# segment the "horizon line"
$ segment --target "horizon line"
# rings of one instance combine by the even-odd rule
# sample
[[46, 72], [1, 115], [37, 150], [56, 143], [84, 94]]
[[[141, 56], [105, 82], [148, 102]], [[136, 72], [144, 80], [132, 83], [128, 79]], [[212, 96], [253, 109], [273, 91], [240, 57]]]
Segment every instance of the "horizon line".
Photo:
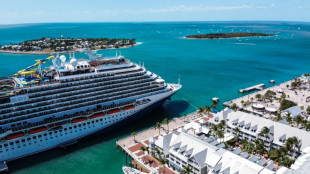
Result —
[[20, 23], [16, 23], [0, 24], [0, 26], [17, 25], [21, 25], [40, 24], [56, 24], [75, 23], [163, 23], [176, 22], [174, 23], [181, 22], [287, 22], [306, 23], [310, 23], [310, 21], [300, 21], [290, 20], [286, 21], [282, 20], [217, 20], [211, 21], [196, 20], [198, 21], [192, 20], [179, 21], [175, 20], [177, 21], [90, 21], [72, 22], [38, 22]]

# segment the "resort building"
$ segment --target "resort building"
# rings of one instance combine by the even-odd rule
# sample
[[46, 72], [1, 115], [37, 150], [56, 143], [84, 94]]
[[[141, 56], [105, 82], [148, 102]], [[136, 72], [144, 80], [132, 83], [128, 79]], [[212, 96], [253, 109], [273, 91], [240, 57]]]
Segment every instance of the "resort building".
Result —
[[[199, 137], [186, 133], [184, 129], [170, 133], [166, 135], [160, 137], [156, 140], [151, 142], [151, 152], [155, 147], [164, 152], [164, 154], [170, 165], [179, 170], [183, 170], [184, 166], [189, 166], [194, 174], [215, 174], [219, 173], [224, 174], [232, 173], [247, 174], [252, 173], [267, 174], [276, 173], [274, 170], [274, 163], [268, 163], [264, 158], [258, 159], [255, 155], [251, 156], [246, 152], [242, 153], [240, 149], [236, 149], [235, 151], [230, 151], [222, 148], [213, 142], [216, 141], [210, 141], [210, 138], [205, 137], [201, 136]], [[282, 171], [286, 169], [285, 167], [280, 167]]]
[[[297, 154], [298, 150], [302, 150], [305, 147], [310, 145], [310, 132], [302, 129], [278, 122], [273, 121], [270, 119], [265, 119], [267, 118], [257, 116], [246, 112], [236, 111], [226, 108], [226, 109], [216, 114], [214, 114], [212, 118], [210, 118], [206, 124], [210, 126], [210, 125], [215, 124], [215, 125], [219, 124], [221, 120], [225, 120], [227, 125], [225, 131], [227, 133], [235, 134], [234, 130], [237, 126], [240, 131], [240, 138], [250, 140], [260, 139], [264, 141], [266, 146], [267, 146], [271, 149], [277, 148], [285, 144], [287, 138], [296, 136], [299, 141], [299, 145], [298, 149], [294, 149]], [[260, 134], [264, 127], [268, 127], [269, 131], [268, 135], [264, 135]]]
[[295, 106], [291, 107], [282, 111], [281, 114], [281, 116], [286, 116], [287, 114], [291, 114], [292, 117], [295, 118], [301, 114], [302, 112], [302, 111], [299, 106]]

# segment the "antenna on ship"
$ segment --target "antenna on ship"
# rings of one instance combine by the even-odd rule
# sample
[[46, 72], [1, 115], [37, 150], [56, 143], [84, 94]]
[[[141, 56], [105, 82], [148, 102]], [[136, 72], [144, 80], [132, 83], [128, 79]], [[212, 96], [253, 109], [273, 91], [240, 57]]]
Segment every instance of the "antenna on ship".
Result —
[[178, 86], [180, 86], [180, 73], [179, 75], [178, 82]]
[[118, 57], [118, 53], [116, 48], [116, 57]]
[[142, 66], [144, 69], [144, 60]]

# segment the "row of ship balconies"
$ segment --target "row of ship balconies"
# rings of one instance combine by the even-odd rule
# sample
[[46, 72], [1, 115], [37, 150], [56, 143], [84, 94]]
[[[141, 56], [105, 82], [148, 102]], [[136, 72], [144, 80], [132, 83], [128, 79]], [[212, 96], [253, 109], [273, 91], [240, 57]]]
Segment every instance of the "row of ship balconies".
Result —
[[118, 104], [114, 104], [107, 106], [101, 107], [101, 105], [98, 105], [95, 109], [86, 111], [76, 112], [73, 114], [68, 115], [66, 114], [60, 117], [54, 118], [56, 117], [49, 117], [44, 119], [44, 121], [41, 121], [33, 123], [26, 123], [14, 124], [13, 128], [9, 129], [5, 129], [1, 130], [0, 131], [1, 134], [7, 132], [8, 130], [12, 130], [14, 134], [15, 131], [26, 131], [27, 129], [39, 127], [43, 125], [48, 126], [46, 125], [55, 124], [53, 125], [61, 124], [70, 123], [72, 119], [83, 116], [84, 117], [88, 117], [88, 118], [93, 115], [99, 113], [103, 113], [106, 115], [108, 110], [114, 109], [118, 108], [119, 109], [122, 107], [135, 104], [136, 106], [139, 105], [146, 103], [144, 102], [140, 103], [136, 103], [135, 99], [131, 101], [125, 102]]
[[[2, 108], [7, 108], [11, 106], [17, 106], [27, 104], [33, 103], [35, 101], [31, 100], [28, 100], [28, 101], [12, 104], [7, 104], [6, 106], [2, 106]], [[69, 91], [69, 88], [71, 92], [72, 89], [68, 87], [73, 85], [65, 84], [65, 85], [64, 84], [62, 88], [61, 86], [61, 90], [67, 91], [65, 90], [68, 89]], [[40, 95], [42, 95], [51, 94], [52, 91], [46, 91], [42, 92], [41, 90]], [[135, 78], [130, 78], [127, 80], [126, 81], [126, 77], [121, 78], [124, 79], [125, 79], [124, 82], [134, 79]], [[75, 87], [71, 87], [74, 88], [83, 88], [83, 86], [73, 86]], [[102, 85], [106, 84], [106, 82], [102, 82], [102, 83], [99, 84]], [[59, 93], [58, 90], [57, 92]], [[1, 110], [1, 105], [0, 108]], [[88, 82], [87, 84], [89, 84]], [[56, 89], [55, 87], [54, 89]], [[85, 87], [85, 84], [84, 85]]]
[[[93, 89], [89, 89], [78, 91], [78, 93], [73, 92], [65, 94], [59, 95], [61, 94], [56, 94], [61, 98], [57, 98], [53, 96], [45, 97], [45, 99], [41, 99], [39, 102], [18, 110], [18, 111], [14, 112], [10, 112], [10, 113], [6, 115], [0, 116], [0, 119], [3, 119], [10, 118], [25, 114], [49, 109], [48, 106], [58, 107], [56, 106], [58, 105], [62, 106], [66, 103], [71, 102], [85, 98], [88, 98], [92, 96], [100, 96], [104, 98], [112, 96], [118, 93], [127, 93], [131, 91], [141, 90], [142, 86], [144, 88], [151, 88], [150, 84], [146, 82], [140, 82], [138, 83], [132, 82], [131, 85], [120, 86], [106, 90]], [[153, 87], [155, 86], [154, 84]], [[105, 87], [100, 87], [103, 88]]]
[[129, 73], [125, 75], [119, 76], [114, 76], [116, 75], [110, 76], [104, 76], [96, 78], [90, 78], [83, 77], [77, 78], [81, 80], [77, 81], [72, 81], [68, 79], [67, 78], [68, 82], [65, 82], [61, 81], [61, 83], [56, 85], [46, 86], [43, 88], [36, 88], [30, 89], [29, 88], [28, 93], [39, 93], [43, 91], [53, 91], [56, 89], [67, 88], [73, 86], [84, 85], [82, 84], [96, 83], [106, 81], [123, 78], [136, 76], [137, 75], [141, 75], [145, 73], [140, 71], [142, 70], [137, 70], [133, 73]]
[[[105, 74], [99, 74], [93, 75], [97, 77], [96, 78], [92, 77], [93, 78], [88, 78], [85, 80], [80, 80], [76, 82], [73, 82], [69, 80], [67, 81], [73, 83], [58, 83], [60, 82], [54, 83], [48, 83], [48, 85], [45, 85], [33, 87], [28, 88], [28, 94], [33, 93], [45, 91], [44, 92], [43, 96], [47, 92], [54, 91], [52, 90], [63, 88], [67, 88], [71, 86], [83, 85], [84, 84], [95, 83], [101, 81], [106, 81], [110, 79], [113, 79], [130, 77], [138, 75], [142, 75], [145, 74], [144, 70], [142, 67], [134, 72], [129, 73], [125, 75], [109, 76], [108, 76]], [[0, 109], [7, 108], [11, 107], [12, 105], [15, 106], [22, 105], [28, 102], [26, 101], [24, 102], [23, 102], [12, 104], [10, 103], [0, 104]], [[22, 90], [27, 90], [24, 88], [22, 88]], [[92, 79], [94, 80], [89, 80]]]
[[[101, 86], [106, 85], [114, 84], [131, 81], [134, 80], [142, 79], [146, 79], [148, 77], [137, 75], [127, 78], [122, 78], [115, 80], [99, 82], [92, 82], [81, 85], [69, 86], [65, 88], [57, 89], [53, 90], [48, 92], [49, 95], [54, 94], [58, 94], [64, 92], [76, 90], [88, 88]], [[46, 91], [44, 91], [42, 92], [33, 94], [29, 94], [29, 97], [32, 98], [39, 97], [43, 95], [46, 95]]]
[[[91, 92], [96, 90], [98, 91], [103, 90], [107, 92], [114, 92], [110, 89], [116, 89], [113, 91], [115, 91], [119, 90], [119, 87], [135, 84], [139, 84], [149, 82], [152, 80], [148, 79], [143, 79], [145, 80], [141, 80], [129, 81], [131, 82], [117, 84], [105, 86], [101, 86], [94, 88], [93, 88], [90, 86], [85, 87], [83, 91], [83, 89], [78, 89], [74, 90], [72, 89], [67, 92], [63, 93], [60, 93], [52, 95], [46, 95], [42, 97], [33, 99], [31, 99], [31, 104], [29, 104], [23, 105], [19, 107], [11, 108], [4, 110], [0, 111], [0, 114], [5, 113], [10, 113], [13, 111], [18, 111], [31, 108], [47, 105], [43, 102], [48, 100], [49, 104], [51, 101], [60, 102], [62, 102], [58, 100], [61, 98], [65, 99], [64, 101], [68, 100], [66, 98], [66, 97], [71, 96], [78, 95], [79, 98], [80, 94]], [[146, 83], [149, 84], [151, 83]]]
[[153, 95], [161, 93], [166, 92], [165, 87], [154, 87], [150, 89], [150, 88], [145, 86], [143, 90], [134, 90], [138, 92], [133, 92], [125, 94], [121, 94], [124, 92], [120, 92], [119, 94], [113, 94], [112, 97], [104, 98], [101, 96], [92, 97], [84, 98], [79, 100], [67, 102], [65, 106], [64, 103], [58, 104], [57, 105], [62, 107], [57, 108], [53, 107], [49, 108], [45, 108], [50, 110], [48, 110], [37, 112], [33, 112], [29, 114], [23, 115], [19, 117], [16, 117], [13, 119], [2, 121], [1, 124], [6, 124], [18, 121], [21, 121], [42, 116], [70, 110], [83, 107], [95, 105], [106, 102], [111, 101], [122, 99], [129, 97], [148, 94], [145, 96]]

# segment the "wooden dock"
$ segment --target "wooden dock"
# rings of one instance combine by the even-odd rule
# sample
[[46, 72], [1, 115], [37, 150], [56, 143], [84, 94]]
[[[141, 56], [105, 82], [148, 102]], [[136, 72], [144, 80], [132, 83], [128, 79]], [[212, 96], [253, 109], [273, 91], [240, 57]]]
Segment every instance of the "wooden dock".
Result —
[[243, 93], [255, 90], [262, 90], [266, 87], [265, 86], [264, 84], [257, 84], [259, 85], [255, 85], [247, 88], [241, 89], [240, 88], [239, 93]]

